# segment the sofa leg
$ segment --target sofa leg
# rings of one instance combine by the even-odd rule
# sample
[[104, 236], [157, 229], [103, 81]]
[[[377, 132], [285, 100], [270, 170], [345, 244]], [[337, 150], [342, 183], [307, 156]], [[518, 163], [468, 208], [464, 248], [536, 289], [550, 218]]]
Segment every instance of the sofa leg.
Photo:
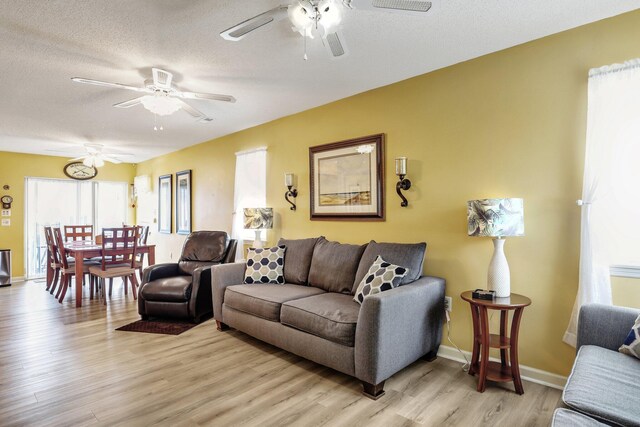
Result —
[[216, 320], [216, 326], [218, 331], [225, 331], [229, 329], [229, 326], [224, 323], [220, 321]]
[[363, 394], [370, 399], [377, 400], [385, 394], [384, 387], [384, 381], [378, 384], [372, 384], [362, 381], [363, 390]]
[[424, 360], [428, 362], [432, 362], [436, 360], [437, 358], [437, 350], [433, 350], [422, 357], [422, 360]]

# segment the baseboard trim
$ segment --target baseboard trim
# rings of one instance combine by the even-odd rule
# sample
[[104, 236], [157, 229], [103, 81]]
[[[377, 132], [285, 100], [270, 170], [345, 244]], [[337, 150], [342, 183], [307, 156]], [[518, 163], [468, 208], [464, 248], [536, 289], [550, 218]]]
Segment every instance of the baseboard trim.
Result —
[[[567, 380], [567, 377], [534, 368], [520, 364], [520, 370], [522, 379], [550, 387], [556, 389], [563, 390]], [[438, 352], [438, 356], [447, 359], [456, 361], [462, 363], [466, 362], [458, 350], [452, 347], [441, 345]], [[462, 351], [469, 360], [471, 359], [471, 353], [466, 351]], [[499, 359], [491, 357], [490, 360], [496, 361], [500, 361]]]
[[25, 281], [25, 276], [18, 276], [16, 277], [12, 277], [11, 279], [11, 283], [17, 283]]

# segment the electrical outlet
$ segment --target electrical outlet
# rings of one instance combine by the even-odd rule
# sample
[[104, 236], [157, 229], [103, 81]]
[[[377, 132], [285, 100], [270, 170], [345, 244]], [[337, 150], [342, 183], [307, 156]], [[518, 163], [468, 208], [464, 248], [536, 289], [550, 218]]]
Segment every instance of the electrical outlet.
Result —
[[447, 312], [451, 312], [452, 308], [452, 298], [449, 296], [445, 296], [445, 309]]

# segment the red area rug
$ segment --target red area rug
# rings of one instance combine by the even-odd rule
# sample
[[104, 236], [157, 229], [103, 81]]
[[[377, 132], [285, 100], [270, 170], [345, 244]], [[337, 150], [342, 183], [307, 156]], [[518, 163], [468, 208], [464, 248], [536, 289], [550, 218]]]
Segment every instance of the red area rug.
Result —
[[124, 331], [137, 332], [172, 335], [178, 335], [189, 330], [199, 324], [187, 322], [173, 321], [147, 320], [139, 320], [132, 323], [128, 324], [116, 329], [118, 331]]

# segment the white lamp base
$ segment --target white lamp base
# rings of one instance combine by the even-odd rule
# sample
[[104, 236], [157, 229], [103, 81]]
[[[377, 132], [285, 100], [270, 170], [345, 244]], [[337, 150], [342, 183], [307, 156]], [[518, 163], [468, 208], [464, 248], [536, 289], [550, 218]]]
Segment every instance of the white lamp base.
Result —
[[255, 238], [253, 243], [253, 247], [256, 248], [263, 248], [263, 243], [261, 239], [261, 230], [257, 229], [255, 231]]
[[496, 297], [510, 297], [510, 271], [503, 247], [504, 247], [505, 240], [500, 238], [493, 239], [494, 251], [488, 270], [488, 289], [496, 292]]

